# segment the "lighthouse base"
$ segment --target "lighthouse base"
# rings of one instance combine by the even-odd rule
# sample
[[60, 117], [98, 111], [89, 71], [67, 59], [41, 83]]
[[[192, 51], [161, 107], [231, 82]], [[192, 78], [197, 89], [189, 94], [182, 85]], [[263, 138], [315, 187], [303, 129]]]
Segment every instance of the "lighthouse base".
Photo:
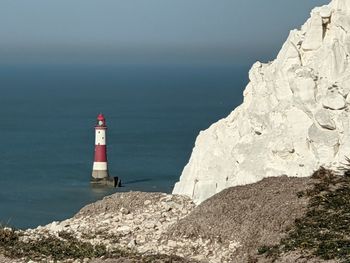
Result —
[[96, 179], [101, 179], [108, 178], [109, 176], [108, 170], [101, 170], [93, 169], [92, 173], [92, 177]]
[[106, 177], [104, 178], [92, 178], [91, 180], [91, 184], [94, 185], [102, 186], [113, 187], [120, 187], [121, 185], [121, 180], [117, 177]]

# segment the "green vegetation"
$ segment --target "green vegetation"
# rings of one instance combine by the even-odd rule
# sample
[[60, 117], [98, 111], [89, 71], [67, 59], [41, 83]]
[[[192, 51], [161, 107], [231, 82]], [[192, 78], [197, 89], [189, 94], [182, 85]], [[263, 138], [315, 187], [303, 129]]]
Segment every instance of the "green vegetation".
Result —
[[258, 253], [277, 259], [278, 256], [283, 253], [297, 250], [301, 251], [305, 256], [316, 256], [326, 260], [333, 259], [338, 259], [345, 262], [350, 262], [350, 178], [349, 165], [342, 167], [343, 175], [336, 175], [333, 171], [321, 168], [311, 176], [315, 181], [313, 188], [304, 192], [300, 192], [297, 194], [299, 198], [304, 197], [309, 197], [309, 202], [306, 214], [301, 218], [296, 220], [294, 225], [285, 238], [281, 240], [279, 245], [272, 247], [264, 246], [258, 249]]
[[[100, 245], [94, 246], [89, 243], [80, 241], [67, 232], [61, 232], [59, 235], [60, 238], [53, 236], [43, 237], [42, 239], [34, 241], [26, 242], [21, 241], [19, 233], [11, 229], [1, 228], [0, 231], [0, 252], [9, 257], [14, 258], [26, 257], [32, 259], [40, 259], [44, 257], [56, 260], [60, 260], [68, 258], [81, 259], [85, 258], [100, 257], [107, 254], [106, 246]], [[119, 251], [123, 256], [123, 252]]]
[[108, 251], [104, 245], [93, 245], [88, 242], [82, 242], [67, 232], [60, 232], [59, 237], [53, 236], [43, 237], [40, 239], [35, 241], [25, 242], [20, 239], [21, 233], [8, 228], [0, 227], [0, 253], [11, 258], [26, 258], [46, 262], [51, 259], [56, 261], [58, 260], [62, 261], [68, 259], [98, 258], [102, 256], [106, 258], [126, 258], [134, 262], [142, 262], [146, 263], [157, 262], [188, 262], [183, 259], [175, 256], [161, 255], [147, 255], [143, 256], [137, 253], [125, 250], [118, 250]]

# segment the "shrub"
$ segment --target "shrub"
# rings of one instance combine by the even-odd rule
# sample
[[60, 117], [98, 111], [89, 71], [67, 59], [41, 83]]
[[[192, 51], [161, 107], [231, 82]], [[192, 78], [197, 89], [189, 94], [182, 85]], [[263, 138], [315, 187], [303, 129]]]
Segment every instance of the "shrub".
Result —
[[316, 180], [312, 189], [305, 192], [298, 192], [298, 197], [306, 196], [309, 198], [309, 202], [306, 213], [303, 217], [296, 220], [294, 225], [277, 247], [261, 247], [258, 252], [276, 258], [282, 253], [297, 250], [301, 251], [306, 255], [311, 255], [319, 257], [326, 260], [333, 259], [340, 259], [348, 262], [350, 259], [350, 177], [349, 164], [348, 169], [342, 169], [343, 175], [336, 175], [334, 171], [329, 170], [322, 167], [313, 174], [312, 178]]

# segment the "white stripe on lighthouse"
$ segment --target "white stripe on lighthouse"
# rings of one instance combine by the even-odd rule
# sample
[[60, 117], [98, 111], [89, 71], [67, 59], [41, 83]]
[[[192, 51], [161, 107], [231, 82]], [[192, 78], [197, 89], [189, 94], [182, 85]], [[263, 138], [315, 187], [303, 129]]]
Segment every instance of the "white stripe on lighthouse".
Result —
[[95, 138], [95, 145], [106, 145], [106, 130], [104, 129], [96, 129]]
[[93, 170], [107, 170], [107, 162], [94, 162], [93, 165]]

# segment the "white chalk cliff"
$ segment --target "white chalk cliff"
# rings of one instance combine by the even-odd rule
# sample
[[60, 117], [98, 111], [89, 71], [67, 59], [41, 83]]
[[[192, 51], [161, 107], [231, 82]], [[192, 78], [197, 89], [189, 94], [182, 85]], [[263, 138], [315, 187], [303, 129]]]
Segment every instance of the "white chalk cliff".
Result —
[[184, 169], [179, 181], [174, 188], [173, 193], [187, 195], [198, 203], [228, 187], [256, 182], [265, 177], [286, 175], [299, 177], [308, 176], [320, 166], [333, 167], [344, 161], [346, 155], [350, 157], [350, 114], [349, 110], [350, 100], [350, 27], [350, 0], [334, 0], [328, 5], [315, 8], [311, 13], [311, 18], [298, 30], [292, 30], [276, 59], [269, 63], [255, 63], [249, 73], [250, 82], [244, 92], [244, 102], [227, 117], [214, 124], [208, 129], [199, 134], [189, 162]]

